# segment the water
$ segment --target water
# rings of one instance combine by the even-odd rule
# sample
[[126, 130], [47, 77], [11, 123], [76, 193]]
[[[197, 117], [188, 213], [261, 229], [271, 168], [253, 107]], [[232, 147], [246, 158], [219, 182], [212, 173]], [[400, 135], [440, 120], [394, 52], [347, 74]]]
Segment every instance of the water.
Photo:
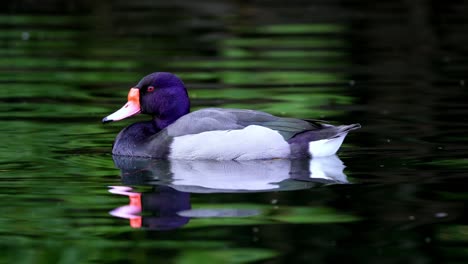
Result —
[[[464, 263], [467, 259], [468, 230], [465, 207], [468, 196], [463, 184], [468, 166], [466, 87], [467, 78], [467, 3], [392, 2], [379, 4], [363, 1], [276, 2], [211, 1], [158, 3], [142, 1], [104, 3], [51, 1], [40, 6], [26, 1], [5, 3], [0, 9], [0, 198], [0, 225], [1, 263], [112, 263], [116, 262], [211, 263], [284, 262], [299, 263], [348, 261], [362, 263]], [[256, 109], [282, 116], [325, 119], [338, 123], [360, 123], [364, 128], [349, 134], [338, 157], [347, 167], [318, 166], [328, 178], [304, 182], [300, 169], [298, 178], [290, 178], [289, 172], [305, 164], [174, 164], [158, 161], [137, 161], [115, 162], [110, 154], [113, 139], [124, 126], [146, 118], [142, 116], [104, 126], [99, 121], [123, 104], [129, 88], [143, 76], [154, 71], [170, 71], [180, 75], [188, 86], [194, 109], [214, 106]]]

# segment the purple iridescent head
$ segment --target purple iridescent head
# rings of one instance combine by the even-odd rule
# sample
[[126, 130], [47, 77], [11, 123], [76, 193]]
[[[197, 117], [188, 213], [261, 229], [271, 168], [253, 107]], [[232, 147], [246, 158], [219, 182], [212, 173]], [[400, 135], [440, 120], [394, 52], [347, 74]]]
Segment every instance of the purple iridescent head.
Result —
[[120, 109], [102, 120], [104, 123], [121, 120], [128, 117], [141, 113], [152, 115], [161, 129], [169, 125], [182, 116], [188, 113], [190, 108], [190, 103], [186, 88], [183, 83], [178, 77], [171, 73], [163, 72], [156, 72], [143, 77], [135, 87], [131, 88], [128, 97], [128, 102]]

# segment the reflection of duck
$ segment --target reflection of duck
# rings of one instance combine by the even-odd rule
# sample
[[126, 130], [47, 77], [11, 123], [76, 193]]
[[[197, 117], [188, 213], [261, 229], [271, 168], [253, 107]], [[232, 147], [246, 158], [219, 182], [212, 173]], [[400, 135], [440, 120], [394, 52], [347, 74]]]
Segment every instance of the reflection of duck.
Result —
[[[129, 219], [130, 225], [134, 228], [139, 228], [143, 227], [151, 229], [164, 230], [174, 229], [184, 225], [189, 222], [189, 218], [178, 214], [178, 212], [189, 210], [191, 206], [190, 203], [190, 194], [178, 191], [166, 186], [159, 186], [149, 193], [143, 193], [133, 192], [132, 188], [124, 186], [112, 186], [109, 192], [121, 195], [128, 196], [130, 200], [129, 204], [124, 206], [119, 207], [111, 211], [110, 214], [117, 217]], [[144, 211], [154, 213], [154, 215], [149, 215], [141, 216], [140, 213]]]
[[[166, 186], [155, 186], [152, 192], [141, 193], [133, 192], [132, 187], [122, 186], [111, 186], [109, 192], [115, 194], [127, 196], [130, 200], [128, 205], [121, 206], [109, 212], [113, 216], [121, 218], [128, 219], [132, 228], [144, 228], [156, 230], [170, 230], [178, 228], [188, 223], [191, 218], [219, 218], [248, 217], [260, 214], [260, 210], [252, 209], [216, 208], [206, 209], [191, 209], [190, 198], [190, 194], [176, 190]], [[147, 212], [144, 216], [140, 213]]]
[[132, 157], [114, 156], [115, 165], [122, 171], [122, 180], [124, 184], [153, 185], [165, 185], [181, 191], [196, 193], [219, 192], [250, 192], [304, 189], [312, 187], [317, 184], [338, 183], [347, 183], [346, 175], [342, 172], [345, 166], [337, 156], [332, 156], [307, 160], [286, 160], [288, 159], [237, 161], [193, 160], [189, 161], [183, 160], [156, 160]]
[[161, 158], [192, 159], [245, 160], [281, 158], [301, 158], [327, 156], [335, 154], [349, 131], [359, 128], [359, 124], [336, 126], [298, 119], [277, 117], [263, 112], [248, 110], [210, 108], [189, 113], [190, 103], [186, 89], [182, 81], [173, 74], [160, 72], [151, 74], [143, 78], [128, 94], [128, 102], [119, 110], [103, 119], [103, 122], [117, 121], [141, 113], [153, 115], [153, 120], [130, 125], [119, 133], [114, 144], [113, 153], [117, 155]]
[[[121, 171], [123, 184], [132, 185], [149, 185], [154, 186], [153, 192], [145, 193], [132, 192], [132, 188], [124, 186], [115, 186], [110, 189], [111, 193], [128, 196], [130, 200], [129, 204], [115, 209], [110, 212], [113, 216], [129, 219], [131, 227], [138, 228], [143, 227], [160, 230], [174, 229], [187, 224], [190, 218], [213, 217], [245, 217], [257, 215], [261, 211], [254, 209], [218, 208], [202, 209], [191, 209], [189, 193], [240, 192], [284, 191], [310, 188], [317, 184], [340, 183], [347, 183], [346, 176], [343, 172], [344, 164], [335, 156], [310, 160], [270, 160], [248, 161], [206, 161], [156, 160], [132, 157], [114, 156], [114, 162]], [[140, 215], [144, 211], [151, 214]]]

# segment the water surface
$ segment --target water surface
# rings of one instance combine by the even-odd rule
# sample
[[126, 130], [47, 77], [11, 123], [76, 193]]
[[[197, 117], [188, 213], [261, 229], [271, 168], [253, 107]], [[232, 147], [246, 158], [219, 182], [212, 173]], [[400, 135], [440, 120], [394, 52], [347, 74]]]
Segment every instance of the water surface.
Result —
[[[463, 185], [468, 167], [466, 87], [468, 63], [466, 3], [456, 1], [452, 3], [398, 2], [376, 4], [368, 1], [287, 2], [241, 1], [212, 1], [157, 3], [142, 1], [104, 3], [51, 1], [47, 4], [35, 5], [26, 1], [7, 2], [0, 10], [0, 134], [0, 238], [2, 263], [113, 263], [117, 262], [212, 263], [325, 263], [342, 261], [364, 263], [464, 263], [468, 258], [468, 229], [465, 204], [468, 196]], [[255, 109], [282, 116], [325, 119], [336, 123], [361, 123], [363, 128], [350, 134], [339, 153], [339, 159], [347, 168], [315, 163], [328, 178], [310, 179], [311, 164], [177, 164], [143, 160], [144, 169], [136, 171], [123, 169], [110, 153], [114, 137], [124, 126], [148, 118], [143, 116], [103, 126], [99, 120], [124, 104], [128, 90], [143, 76], [154, 71], [169, 71], [178, 74], [188, 86], [193, 110], [211, 106]]]

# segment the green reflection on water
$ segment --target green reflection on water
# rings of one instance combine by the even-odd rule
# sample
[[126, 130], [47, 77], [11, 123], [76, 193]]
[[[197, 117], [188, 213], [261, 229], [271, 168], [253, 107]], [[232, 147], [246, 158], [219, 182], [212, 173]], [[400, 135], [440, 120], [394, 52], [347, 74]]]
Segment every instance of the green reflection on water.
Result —
[[308, 118], [338, 115], [340, 112], [327, 109], [321, 109], [321, 107], [332, 104], [342, 105], [351, 104], [353, 101], [351, 97], [336, 93], [341, 89], [303, 87], [285, 88], [280, 87], [278, 88], [241, 88], [219, 89], [214, 93], [212, 89], [197, 89], [190, 92], [191, 98], [201, 99], [230, 100], [235, 99], [237, 103], [224, 103], [224, 107], [239, 108], [247, 108], [251, 107], [252, 102], [255, 102], [256, 108], [274, 114]]
[[75, 48], [77, 43], [73, 40], [62, 40], [58, 41], [54, 40], [29, 41], [20, 40], [9, 40], [6, 44], [8, 45], [2, 45], [12, 49], [33, 50], [37, 49], [52, 50], [67, 50]]
[[315, 67], [326, 66], [318, 62], [302, 61], [294, 60], [296, 61], [284, 61], [278, 64], [276, 61], [260, 60], [224, 60], [222, 61], [194, 61], [176, 62], [172, 63], [172, 67], [181, 67], [214, 68], [214, 69], [219, 68], [237, 69], [242, 68], [273, 68], [271, 69], [279, 68], [283, 69], [294, 68], [302, 68], [300, 69]]
[[20, 25], [32, 25], [30, 24], [37, 25], [39, 24], [44, 25], [57, 25], [70, 24], [74, 24], [86, 21], [86, 17], [80, 16], [62, 16], [56, 15], [52, 16], [48, 15], [0, 15], [0, 24], [13, 25], [17, 26]]
[[344, 42], [340, 40], [336, 39], [322, 38], [318, 37], [310, 38], [305, 38], [291, 37], [279, 39], [280, 38], [258, 37], [256, 38], [233, 38], [225, 40], [224, 45], [228, 46], [241, 47], [251, 47], [266, 48], [270, 47], [289, 48], [320, 48], [334, 46], [343, 46]]
[[[26, 40], [33, 39], [42, 39], [46, 38], [59, 39], [64, 39], [75, 38], [79, 37], [81, 33], [75, 31], [63, 30], [36, 30], [38, 29], [29, 30], [0, 30], [0, 39], [22, 39]], [[27, 43], [29, 42], [24, 42]], [[37, 42], [32, 42], [35, 43]]]
[[261, 26], [254, 30], [254, 32], [261, 33], [287, 34], [300, 34], [321, 33], [334, 33], [343, 32], [345, 29], [343, 25], [339, 24], [322, 24], [316, 23], [318, 24], [281, 24]]
[[277, 255], [274, 251], [263, 249], [246, 248], [242, 249], [236, 249], [206, 250], [200, 251], [202, 250], [191, 251], [193, 250], [184, 250], [180, 256], [176, 260], [177, 263], [185, 264], [200, 263], [248, 263], [252, 262], [266, 259], [271, 258]]
[[[12, 84], [0, 84], [0, 98], [51, 98], [49, 99], [59, 98], [68, 99], [73, 98], [74, 100], [79, 99], [92, 99], [91, 95], [85, 91], [81, 90], [78, 86], [74, 86], [62, 84], [55, 83], [43, 84], [33, 84], [35, 85], [27, 84], [14, 83]], [[8, 107], [12, 107], [11, 103]]]
[[[12, 244], [20, 247], [14, 248], [10, 244], [3, 247], [7, 253], [3, 255], [2, 259], [10, 261], [5, 263], [86, 263], [94, 262], [105, 263], [113, 263], [124, 260], [130, 261], [133, 263], [143, 263], [154, 262], [167, 263], [168, 259], [168, 253], [175, 258], [175, 263], [198, 263], [201, 259], [203, 263], [218, 263], [222, 260], [223, 263], [249, 263], [255, 261], [273, 257], [278, 254], [271, 250], [258, 248], [240, 248], [232, 247], [228, 242], [204, 241], [191, 241], [187, 240], [183, 241], [149, 241], [141, 240], [141, 242], [117, 240], [111, 242], [93, 237], [89, 237], [89, 242], [69, 240], [61, 241], [44, 240], [41, 245], [30, 244], [23, 240], [21, 241], [14, 237], [10, 237]], [[154, 251], [154, 254], [148, 254], [148, 250]], [[163, 252], [167, 254], [160, 254]]]
[[468, 242], [468, 226], [466, 225], [454, 225], [450, 226], [445, 226], [441, 228], [438, 234], [439, 238], [444, 241], [459, 242]]
[[[223, 57], [230, 58], [247, 58], [251, 57], [262, 58], [276, 58], [299, 59], [322, 59], [323, 64], [327, 65], [330, 59], [337, 59], [341, 58], [344, 54], [343, 52], [330, 50], [313, 50], [309, 51], [305, 50], [251, 50], [230, 47], [230, 48], [222, 51]], [[318, 62], [310, 61], [314, 65], [318, 64]]]
[[355, 222], [359, 220], [358, 217], [351, 215], [337, 212], [331, 208], [323, 207], [310, 207], [282, 206], [278, 208], [272, 206], [268, 206], [253, 204], [192, 204], [193, 209], [218, 209], [223, 208], [248, 209], [259, 210], [261, 214], [253, 217], [243, 218], [196, 218], [191, 220], [184, 228], [196, 228], [212, 226], [253, 225], [280, 224], [284, 223], [295, 224], [337, 223]]
[[449, 259], [456, 263], [455, 260], [463, 260], [468, 258], [468, 249], [465, 247], [468, 242], [468, 225], [446, 225], [439, 228], [439, 232], [437, 233], [437, 237], [440, 241], [438, 244], [438, 248], [445, 257], [447, 259]]
[[[67, 123], [48, 124], [45, 122], [25, 120], [27, 121], [4, 121], [0, 122], [0, 126], [4, 126], [2, 130], [4, 134], [1, 141], [3, 151], [0, 152], [0, 156], [3, 171], [0, 173], [6, 177], [19, 179], [24, 178], [30, 180], [26, 182], [15, 182], [7, 184], [29, 184], [31, 180], [36, 179], [42, 181], [41, 172], [34, 171], [37, 169], [48, 169], [55, 174], [57, 170], [61, 173], [50, 175], [48, 172], [44, 177], [56, 176], [61, 177], [68, 173], [72, 174], [85, 172], [87, 167], [82, 158], [80, 162], [73, 162], [75, 156], [56, 153], [63, 152], [72, 154], [77, 153], [93, 154], [98, 150], [97, 146], [103, 146], [103, 143], [110, 141], [115, 135], [106, 132], [106, 128], [100, 125], [91, 125], [85, 126], [81, 124]], [[113, 169], [113, 162], [109, 159], [103, 159], [102, 157], [98, 159], [102, 166], [97, 166], [98, 170], [91, 170], [92, 175], [100, 175], [103, 168]], [[104, 151], [109, 152], [111, 144], [109, 142], [107, 147], [101, 147]], [[18, 170], [23, 171], [23, 173], [14, 173]]]
[[82, 72], [66, 71], [44, 72], [24, 72], [20, 74], [6, 71], [2, 71], [0, 74], [0, 81], [30, 82], [37, 82], [78, 83], [84, 84], [85, 83], [104, 83], [112, 81], [117, 82], [127, 82], [130, 80], [134, 80], [139, 78], [140, 76], [136, 74], [132, 73], [122, 72]]
[[109, 61], [93, 60], [80, 60], [74, 59], [66, 60], [62, 59], [36, 58], [23, 58], [19, 57], [12, 61], [11, 59], [0, 58], [0, 66], [4, 66], [22, 68], [34, 67], [49, 68], [77, 68], [98, 69], [102, 68], [111, 69], [126, 69], [138, 66], [139, 65], [137, 62], [125, 61], [107, 60]]
[[468, 159], [447, 159], [445, 160], [437, 160], [429, 162], [428, 162], [425, 164], [431, 165], [447, 167], [455, 169], [467, 169], [468, 167]]
[[341, 79], [339, 75], [333, 73], [319, 72], [293, 71], [264, 72], [256, 72], [254, 75], [250, 72], [225, 71], [221, 73], [221, 77], [225, 83], [230, 84], [236, 85], [241, 84], [266, 84], [270, 83], [281, 84], [289, 84], [320, 83], [335, 82], [340, 79]]
[[[25, 103], [21, 102], [19, 103], [10, 103], [7, 105], [0, 105], [0, 110], [13, 109], [16, 111], [15, 116], [18, 117], [38, 117], [42, 118], [49, 117], [61, 117], [64, 119], [72, 117], [81, 116], [88, 114], [103, 113], [107, 112], [105, 107], [99, 106], [89, 105], [85, 108], [79, 105], [75, 105], [71, 104], [56, 102], [47, 104], [39, 102], [29, 102]], [[10, 116], [3, 112], [0, 116]], [[57, 107], [61, 108], [60, 112], [56, 111]], [[68, 113], [65, 116], [64, 113]]]

